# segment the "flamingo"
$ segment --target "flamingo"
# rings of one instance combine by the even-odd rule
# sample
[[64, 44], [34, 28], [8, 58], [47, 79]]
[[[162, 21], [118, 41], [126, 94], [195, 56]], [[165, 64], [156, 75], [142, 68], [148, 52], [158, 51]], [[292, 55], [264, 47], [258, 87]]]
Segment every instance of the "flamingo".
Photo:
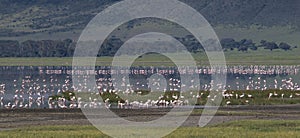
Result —
[[270, 99], [273, 94], [274, 93], [269, 93], [269, 95], [268, 99]]
[[244, 92], [241, 96], [240, 94], [240, 98], [243, 98], [245, 96]]

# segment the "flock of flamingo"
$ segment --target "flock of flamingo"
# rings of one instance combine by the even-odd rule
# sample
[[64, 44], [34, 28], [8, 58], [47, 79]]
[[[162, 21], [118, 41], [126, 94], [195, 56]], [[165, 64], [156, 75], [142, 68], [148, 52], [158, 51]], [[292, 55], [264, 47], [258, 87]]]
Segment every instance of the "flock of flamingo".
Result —
[[[36, 76], [25, 75], [20, 79], [14, 79], [13, 82], [3, 82], [0, 85], [0, 108], [12, 109], [17, 108], [92, 108], [105, 107], [109, 108], [113, 106], [109, 98], [103, 99], [102, 103], [100, 99], [89, 96], [85, 101], [83, 97], [73, 95], [70, 92], [70, 99], [68, 100], [60, 96], [57, 100], [50, 96], [55, 95], [70, 91], [80, 92], [97, 90], [96, 91], [95, 95], [106, 92], [115, 93], [121, 93], [129, 95], [141, 90], [148, 89], [165, 92], [168, 91], [179, 91], [182, 89], [195, 89], [197, 86], [192, 83], [196, 80], [192, 78], [185, 85], [180, 78], [172, 75], [177, 71], [169, 69], [155, 70], [166, 78], [155, 77], [157, 78], [135, 79], [130, 84], [126, 84], [125, 79], [114, 80], [107, 76], [111, 72], [102, 70], [92, 71], [98, 75], [96, 78], [97, 86], [91, 90], [87, 88], [87, 83], [85, 77], [82, 78], [82, 83], [77, 87], [73, 87], [72, 82], [71, 71], [66, 68], [62, 69], [57, 69], [39, 68]], [[229, 78], [228, 84], [215, 84], [211, 81], [208, 81], [200, 85], [200, 90], [209, 90], [214, 85], [216, 85], [227, 90], [260, 90], [277, 89], [300, 90], [300, 85], [293, 79], [293, 75], [296, 76], [300, 67], [298, 66], [234, 66], [228, 69], [228, 74], [234, 74], [234, 77]], [[161, 95], [155, 99], [147, 99], [143, 101], [124, 99], [124, 101], [118, 101], [116, 105], [119, 108], [146, 108], [172, 106], [180, 106], [189, 105], [190, 101], [183, 95], [172, 95], [172, 101], [163, 100], [163, 95]], [[223, 99], [237, 98], [235, 99], [246, 97], [251, 98], [254, 96], [250, 94], [236, 94], [222, 92]], [[130, 72], [133, 75], [148, 75], [154, 72], [152, 67], [147, 69], [136, 69]], [[195, 99], [206, 98], [213, 100], [217, 97], [205, 94], [201, 93], [193, 93], [191, 92], [189, 96]], [[275, 93], [269, 93], [268, 98], [279, 97], [283, 98], [286, 97], [293, 98], [299, 96], [299, 93], [287, 95]], [[208, 74], [217, 70], [211, 70], [204, 68], [197, 70], [199, 74]], [[114, 81], [119, 84], [121, 88], [114, 88]], [[275, 77], [264, 77], [264, 75], [275, 75]], [[227, 100], [226, 104], [231, 104], [231, 102]], [[278, 74], [283, 76], [277, 78]], [[39, 77], [43, 74], [47, 74], [42, 77]]]

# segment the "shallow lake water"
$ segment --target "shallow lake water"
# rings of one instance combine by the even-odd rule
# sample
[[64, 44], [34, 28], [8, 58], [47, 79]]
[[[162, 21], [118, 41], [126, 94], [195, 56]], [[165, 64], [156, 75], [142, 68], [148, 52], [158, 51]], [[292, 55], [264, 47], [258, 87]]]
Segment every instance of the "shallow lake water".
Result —
[[[199, 79], [200, 81], [200, 90], [209, 90], [211, 84], [211, 73], [217, 73], [222, 74], [227, 76], [227, 80], [226, 84], [222, 84], [224, 88], [233, 90], [270, 89], [299, 89], [299, 72], [300, 66], [281, 66], [232, 66], [227, 68], [227, 70], [217, 69], [211, 69], [208, 67], [199, 67], [196, 69], [192, 69], [188, 67], [181, 67], [177, 68], [173, 67], [133, 67], [128, 70], [120, 67], [116, 70], [112, 70], [112, 67], [95, 67], [95, 70], [86, 70], [90, 75], [94, 75], [97, 85], [94, 90], [97, 91], [104, 91], [113, 90], [116, 83], [121, 84], [122, 89], [134, 91], [137, 90], [149, 90], [180, 91], [183, 87], [192, 88], [196, 88], [193, 85], [194, 80]], [[62, 66], [43, 66], [39, 67], [31, 66], [2, 66], [0, 69], [0, 96], [2, 98], [0, 105], [2, 108], [9, 103], [13, 104], [15, 100], [22, 101], [23, 106], [31, 100], [40, 102], [38, 104], [35, 102], [29, 107], [36, 108], [36, 107], [43, 108], [48, 107], [47, 101], [49, 96], [58, 94], [64, 91], [89, 91], [86, 86], [85, 77], [81, 78], [82, 84], [80, 88], [72, 86], [72, 74], [79, 74], [83, 72], [76, 72], [72, 71], [72, 67]], [[129, 75], [129, 85], [123, 79], [111, 80], [112, 74], [122, 76]], [[188, 78], [188, 80], [182, 80], [182, 78]], [[198, 78], [193, 77], [198, 75]], [[158, 75], [153, 77], [154, 74]]]

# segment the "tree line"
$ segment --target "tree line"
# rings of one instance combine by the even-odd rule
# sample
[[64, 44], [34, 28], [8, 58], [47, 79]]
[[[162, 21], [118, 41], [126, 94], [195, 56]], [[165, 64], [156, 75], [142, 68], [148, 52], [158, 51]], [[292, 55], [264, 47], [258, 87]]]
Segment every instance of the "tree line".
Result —
[[271, 51], [272, 51], [275, 49], [280, 49], [285, 51], [290, 50], [292, 50], [292, 48], [297, 48], [297, 46], [292, 46], [284, 42], [282, 42], [278, 44], [274, 42], [269, 42], [265, 40], [261, 40], [259, 44], [254, 43], [251, 39], [242, 39], [241, 41], [237, 41], [232, 38], [225, 38], [220, 41], [222, 46], [224, 50], [233, 50], [237, 49], [239, 51], [245, 52], [249, 50], [254, 50], [254, 51], [258, 49], [258, 47], [263, 47], [261, 48], [267, 49]]
[[[37, 41], [29, 40], [22, 42], [21, 43], [15, 40], [0, 40], [0, 57], [72, 57], [77, 43], [68, 38], [64, 40], [41, 40]], [[222, 46], [225, 51], [230, 50], [237, 50], [243, 52], [250, 50], [256, 50], [260, 47], [267, 49], [271, 51], [275, 49], [281, 49], [285, 51], [290, 50], [298, 46], [292, 46], [288, 44], [283, 42], [278, 44], [274, 42], [270, 42], [263, 40], [258, 44], [256, 44], [250, 39], [245, 39], [237, 41], [232, 38], [225, 38], [220, 41]], [[117, 51], [124, 43], [121, 39], [114, 37], [106, 40], [103, 44], [101, 48], [98, 53], [98, 56], [114, 56]], [[204, 50], [200, 43], [191, 35], [187, 35], [187, 36], [179, 38], [174, 37], [176, 39], [186, 46], [188, 51], [196, 53], [200, 51], [204, 51]], [[135, 51], [137, 53], [144, 48], [139, 46], [140, 47], [131, 47], [131, 51]], [[168, 51], [173, 52], [179, 51], [176, 49], [170, 49], [170, 47], [161, 47], [165, 49], [169, 48]]]
[[67, 39], [63, 40], [45, 40], [37, 41], [29, 40], [19, 43], [18, 41], [14, 40], [0, 40], [0, 57], [68, 57], [72, 56], [75, 48], [75, 43], [70, 39]]

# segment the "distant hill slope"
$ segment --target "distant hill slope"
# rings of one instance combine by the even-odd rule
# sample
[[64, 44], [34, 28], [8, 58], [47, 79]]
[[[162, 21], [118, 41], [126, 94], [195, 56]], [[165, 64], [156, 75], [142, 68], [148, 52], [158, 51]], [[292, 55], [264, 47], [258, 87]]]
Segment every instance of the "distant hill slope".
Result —
[[284, 25], [291, 25], [300, 26], [300, 0], [183, 0], [183, 1], [199, 11], [205, 16], [208, 21], [215, 25], [218, 24], [229, 24], [246, 25], [257, 24], [265, 26]]
[[[0, 37], [14, 37], [30, 35], [39, 33], [49, 35], [59, 33], [67, 32], [69, 37], [72, 33], [76, 38], [80, 33], [80, 32], [93, 17], [107, 6], [111, 5], [120, 0], [0, 0]], [[271, 26], [292, 26], [296, 28], [300, 27], [300, 0], [181, 0], [196, 9], [205, 16], [208, 21], [214, 26], [221, 25], [230, 25], [246, 27], [253, 25], [270, 27]]]
[[0, 3], [0, 12], [1, 16], [0, 23], [0, 36], [18, 36], [26, 34], [42, 32], [48, 33], [63, 32], [70, 31], [78, 29], [83, 29], [86, 24], [99, 12], [106, 6], [111, 4], [114, 1], [90, 0], [32, 0], [2, 0]]

